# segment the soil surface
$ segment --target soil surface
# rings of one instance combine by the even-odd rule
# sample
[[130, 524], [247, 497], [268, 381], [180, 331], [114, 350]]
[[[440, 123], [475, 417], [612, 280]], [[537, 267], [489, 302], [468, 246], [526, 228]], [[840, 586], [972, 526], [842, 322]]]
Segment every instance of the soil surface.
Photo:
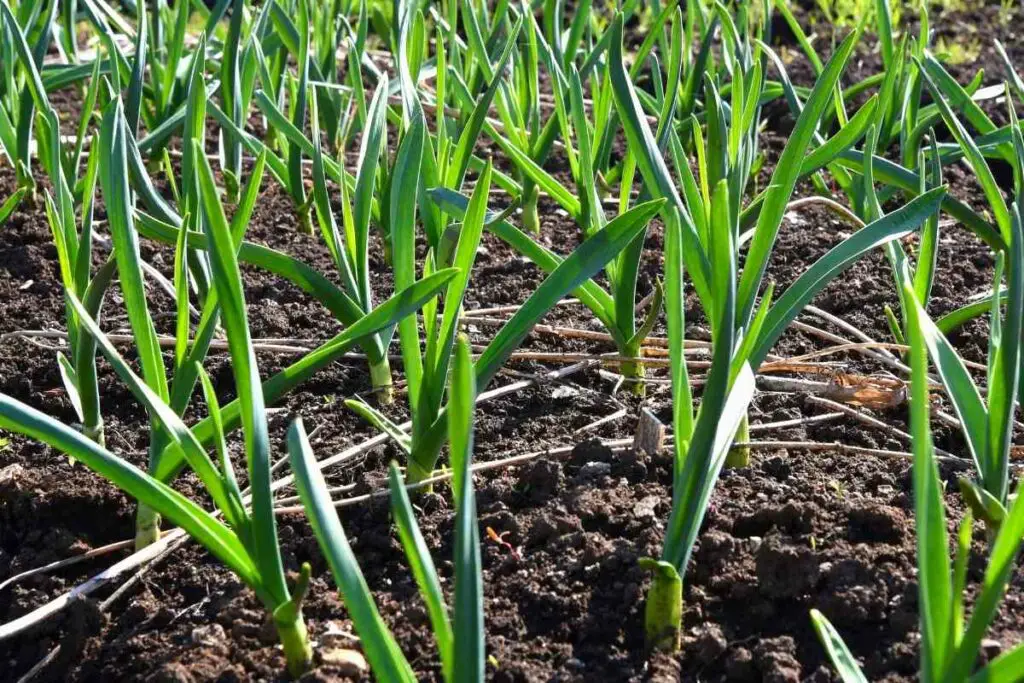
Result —
[[[749, 468], [723, 472], [685, 579], [685, 636], [680, 657], [646, 656], [641, 618], [648, 579], [636, 560], [659, 554], [670, 503], [671, 459], [602, 446], [599, 439], [630, 438], [642, 407], [670, 423], [670, 398], [665, 383], [651, 383], [645, 400], [619, 392], [606, 372], [590, 369], [479, 406], [475, 458], [483, 462], [570, 445], [571, 452], [539, 457], [476, 475], [483, 555], [489, 677], [495, 681], [837, 681], [811, 628], [808, 610], [818, 608], [832, 620], [873, 681], [915, 681], [918, 659], [916, 557], [910, 465], [908, 459], [782, 448], [756, 450]], [[60, 652], [36, 680], [272, 681], [282, 678], [283, 658], [260, 603], [227, 570], [194, 545], [185, 545], [154, 565], [104, 612], [98, 605], [113, 592], [107, 588], [25, 634], [0, 643], [0, 678], [16, 681], [57, 645]], [[0, 432], [0, 579], [133, 536], [132, 502], [88, 470], [25, 438]], [[384, 618], [421, 680], [441, 680], [426, 612], [390, 521], [386, 497], [344, 507], [339, 513]], [[64, 306], [56, 256], [42, 206], [21, 208], [0, 231], [0, 333], [63, 328]], [[303, 416], [319, 457], [336, 453], [375, 435], [342, 401], [369, 387], [365, 362], [355, 359], [333, 364], [279, 404], [270, 419], [277, 456], [284, 455], [284, 430], [292, 416]], [[357, 647], [350, 621], [305, 518], [285, 514], [278, 529], [289, 571], [309, 560], [315, 573], [304, 613], [317, 651], [317, 666], [303, 681], [368, 680], [342, 661], [338, 651]], [[288, 283], [247, 266], [244, 273], [252, 334], [259, 338], [322, 340], [341, 329], [328, 311]], [[0, 391], [70, 423], [76, 421], [58, 372], [53, 341], [6, 336], [0, 346]], [[897, 305], [889, 264], [879, 251], [851, 268], [813, 303], [877, 341], [892, 341], [883, 307]], [[941, 316], [991, 286], [994, 258], [964, 227], [945, 223], [931, 314]], [[768, 274], [780, 291], [853, 229], [824, 209], [808, 207], [787, 215]], [[543, 274], [488, 233], [471, 279], [467, 310], [520, 304], [540, 284]], [[891, 429], [907, 429], [904, 406], [864, 411], [891, 426], [882, 430], [848, 418], [752, 432], [756, 440], [820, 442], [905, 452], [910, 446]], [[337, 272], [322, 242], [299, 233], [290, 198], [268, 180], [245, 238], [298, 256], [326, 274]], [[100, 363], [108, 446], [143, 465], [149, 436], [145, 415], [104, 362]], [[1024, 43], [989, 9], [932, 16], [942, 36], [962, 22], [976, 28], [981, 53], [953, 71], [962, 83], [984, 66], [988, 83], [998, 81], [1002, 66], [989, 42], [998, 35], [1012, 57], [1024, 58]], [[6, 622], [40, 606], [119, 558], [124, 551], [24, 580], [0, 591], [0, 615]], [[447, 486], [418, 498], [419, 523], [448, 587], [452, 576], [453, 518]], [[400, 453], [386, 444], [325, 473], [331, 486], [349, 485], [348, 497], [386, 490], [386, 467]], [[1024, 576], [1018, 568], [985, 646], [988, 658], [1024, 639]], [[760, 390], [751, 412], [752, 425], [767, 424], [830, 412], [806, 394]], [[579, 230], [553, 203], [541, 200], [542, 242], [563, 254], [579, 243]], [[598, 354], [614, 350], [604, 343], [537, 333], [530, 336], [523, 350]], [[649, 231], [638, 296], [649, 295], [661, 270], [662, 231], [656, 221]], [[832, 345], [815, 332], [790, 330], [774, 351], [789, 358]], [[952, 337], [967, 359], [985, 361], [988, 326], [976, 321]], [[955, 166], [946, 175], [952, 193], [981, 211], [985, 199], [965, 169]], [[544, 323], [587, 330], [601, 329], [584, 307], [555, 308]], [[865, 39], [845, 84], [881, 69], [874, 39]], [[837, 371], [884, 377], [885, 367], [862, 355], [837, 354]], [[230, 399], [234, 386], [226, 355], [215, 351], [207, 364], [222, 399]], [[763, 139], [769, 172], [785, 141], [786, 116], [774, 118]], [[105, 305], [104, 327], [112, 332], [128, 328], [116, 287]], [[984, 571], [985, 537], [977, 528], [969, 576], [972, 596]], [[496, 385], [556, 368], [531, 361], [511, 363]], [[171, 301], [155, 289], [150, 303], [162, 332], [172, 332]], [[144, 242], [144, 258], [166, 274], [174, 260], [168, 247]], [[961, 436], [937, 423], [937, 446], [959, 457], [967, 454]], [[794, 82], [810, 85], [813, 73], [783, 35]], [[381, 301], [393, 290], [384, 262], [372, 262], [375, 296]], [[264, 378], [291, 362], [289, 356], [261, 353], [260, 368]], [[851, 332], [808, 313], [801, 321], [849, 340]], [[691, 337], [706, 335], [695, 299], [687, 308]], [[954, 463], [940, 468], [951, 492], [967, 467]], [[13, 172], [0, 167], [0, 198], [13, 191]], [[186, 474], [175, 485], [203, 501], [195, 479]], [[469, 330], [475, 342], [483, 344], [496, 330], [477, 324]], [[951, 530], [961, 516], [958, 496], [948, 495]], [[237, 438], [231, 444], [237, 470], [244, 480], [243, 456]], [[592, 423], [623, 408], [627, 414], [593, 429]], [[402, 395], [387, 413], [405, 420]], [[189, 420], [202, 416], [201, 404], [187, 413]]]

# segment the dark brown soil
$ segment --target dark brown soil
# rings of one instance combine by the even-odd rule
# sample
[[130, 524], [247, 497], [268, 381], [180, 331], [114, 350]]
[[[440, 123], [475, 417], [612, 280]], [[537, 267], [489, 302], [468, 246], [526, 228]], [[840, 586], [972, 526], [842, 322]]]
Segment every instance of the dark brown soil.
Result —
[[[641, 614], [647, 580], [636, 559], [659, 553], [670, 504], [670, 461], [628, 451], [613, 453], [593, 439], [630, 437], [642, 405], [668, 421], [672, 409], [666, 387], [654, 383], [646, 400], [610, 394], [611, 382], [592, 370], [484, 405], [478, 413], [476, 459], [484, 461], [566, 445], [576, 446], [566, 457], [545, 456], [476, 476], [484, 555], [489, 674], [494, 681], [836, 681], [812, 630], [807, 611], [816, 606], [836, 624], [872, 680], [913, 681], [918, 665], [916, 558], [909, 461], [786, 449], [756, 452], [750, 468], [723, 473], [686, 578], [685, 646], [679, 658], [645, 656]], [[16, 680], [59, 643], [62, 653], [43, 675], [69, 681], [148, 680], [277, 680], [284, 661], [256, 598], [202, 550], [188, 545], [151, 569], [137, 586], [102, 615], [90, 599], [27, 634], [0, 643], [0, 679]], [[0, 578], [132, 536], [133, 505], [127, 498], [79, 465], [22, 437], [0, 434]], [[426, 614], [382, 500], [344, 508], [340, 515], [379, 607], [421, 680], [439, 680], [440, 672]], [[42, 209], [19, 210], [0, 231], [0, 335], [17, 330], [62, 328], [64, 311], [56, 256]], [[374, 434], [341, 400], [367, 388], [369, 379], [361, 361], [346, 361], [327, 369], [286, 399], [270, 421], [279, 454], [290, 415], [301, 415], [316, 433], [315, 451], [326, 457]], [[324, 308], [285, 282], [246, 267], [246, 292], [254, 337], [324, 339], [340, 328]], [[286, 565], [291, 571], [310, 560], [315, 576], [304, 612], [319, 653], [344, 640], [353, 628], [305, 519], [286, 515], [279, 524]], [[854, 266], [814, 302], [880, 341], [891, 341], [882, 306], [896, 303], [889, 266], [880, 251]], [[0, 390], [70, 423], [76, 419], [62, 387], [53, 351], [7, 336], [0, 345]], [[944, 228], [932, 313], [945, 313], [991, 285], [993, 258], [987, 249], [961, 226]], [[831, 214], [811, 208], [786, 218], [769, 274], [781, 290], [851, 230]], [[487, 234], [467, 294], [467, 309], [522, 303], [543, 275]], [[325, 273], [334, 273], [328, 252], [317, 240], [298, 234], [292, 203], [282, 190], [268, 182], [246, 237], [299, 256]], [[101, 362], [108, 445], [141, 465], [148, 442], [145, 415]], [[26, 580], [0, 593], [0, 616], [7, 621], [36, 608], [113, 561], [110, 556]], [[890, 434], [849, 420], [806, 425], [757, 435], [770, 440], [833, 442], [894, 450], [908, 447]], [[452, 517], [446, 487], [419, 499], [419, 522], [445, 579], [451, 577]], [[352, 496], [382, 489], [394, 448], [388, 445], [327, 474], [331, 485], [354, 484]], [[1018, 569], [990, 636], [988, 656], [1024, 640], [1024, 578]], [[758, 394], [751, 416], [754, 425], [820, 413], [803, 395], [767, 392]], [[541, 240], [563, 254], [579, 243], [578, 229], [549, 202], [543, 201]], [[963, 19], [995, 29], [1014, 56], [1024, 54], [1024, 46], [985, 11], [933, 18], [933, 27]], [[661, 231], [656, 222], [650, 230], [639, 294], [648, 294], [660, 272]], [[525, 348], [549, 351], [611, 351], [601, 344], [535, 334]], [[953, 338], [967, 358], [984, 360], [988, 329], [976, 322]], [[819, 349], [826, 343], [804, 332], [788, 332], [775, 350], [784, 357]], [[586, 309], [569, 306], [554, 310], [545, 323], [599, 330]], [[957, 168], [948, 173], [952, 193], [981, 209], [985, 202], [967, 173]], [[207, 364], [223, 398], [233, 391], [226, 357], [213, 354]], [[128, 327], [117, 291], [105, 307], [107, 330]], [[970, 570], [972, 593], [983, 573], [985, 544], [979, 528]], [[343, 668], [322, 660], [306, 681], [347, 680]], [[868, 43], [850, 78], [877, 72], [878, 58]], [[1000, 70], [986, 45], [978, 64], [955, 73], [963, 82], [978, 65], [994, 77]], [[392, 289], [384, 263], [373, 262], [375, 293], [382, 300]], [[956, 454], [966, 453], [959, 435], [937, 427], [938, 445]], [[764, 144], [771, 165], [786, 140], [782, 129], [767, 131]], [[165, 248], [146, 243], [144, 256], [165, 272], [172, 257]], [[869, 374], [882, 371], [859, 356], [838, 356], [848, 370]], [[583, 433], [575, 431], [622, 406], [629, 416]], [[285, 357], [261, 355], [261, 372], [266, 377], [288, 362]], [[905, 430], [906, 412], [898, 407], [875, 416]], [[156, 293], [151, 302], [165, 330], [168, 301]], [[0, 168], [0, 198], [14, 185], [10, 168]], [[176, 482], [181, 491], [200, 497], [196, 482], [188, 475]], [[701, 321], [695, 301], [688, 312], [693, 334], [699, 336]], [[535, 374], [547, 369], [536, 363], [515, 363], [512, 370]], [[960, 517], [959, 498], [948, 496], [951, 523]], [[808, 316], [809, 323], [845, 336], [845, 332]], [[484, 342], [494, 330], [473, 329], [474, 341]], [[960, 469], [944, 464], [943, 477], [952, 482]], [[510, 545], [488, 540], [488, 527]], [[404, 419], [400, 400], [391, 415]]]

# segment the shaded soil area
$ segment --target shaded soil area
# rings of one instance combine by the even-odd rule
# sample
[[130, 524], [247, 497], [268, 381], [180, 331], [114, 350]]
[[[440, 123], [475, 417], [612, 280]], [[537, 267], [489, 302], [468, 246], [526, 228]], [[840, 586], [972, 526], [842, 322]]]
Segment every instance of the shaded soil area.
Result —
[[[482, 462], [569, 445], [572, 452], [535, 458], [477, 475], [490, 679], [497, 681], [836, 681], [812, 630], [808, 610], [815, 606], [830, 618], [862, 661], [869, 680], [913, 681], [918, 663], [917, 592], [912, 490], [908, 459], [779, 448], [756, 451], [750, 468], [723, 473], [686, 576], [685, 646], [679, 658], [645, 656], [641, 620], [648, 579], [636, 560], [659, 553], [671, 501], [669, 457], [606, 448], [598, 440], [630, 437], [642, 407], [670, 422], [670, 398], [665, 384], [651, 383], [646, 400], [611, 391], [615, 381], [593, 368], [480, 406], [476, 426], [476, 458]], [[185, 546], [152, 568], [104, 614], [90, 598], [25, 634], [0, 643], [0, 669], [13, 681], [59, 644], [60, 654], [41, 676], [71, 681], [132, 680], [187, 681], [277, 680], [284, 661], [260, 603], [231, 574], [196, 546]], [[0, 578], [132, 536], [134, 507], [130, 500], [81, 466], [22, 437], [0, 433]], [[381, 611], [421, 680], [441, 680], [426, 612], [390, 520], [386, 497], [343, 507], [339, 513]], [[64, 309], [57, 260], [43, 209], [22, 207], [0, 231], [0, 332], [63, 328]], [[334, 364], [281, 402], [270, 418], [275, 454], [284, 455], [284, 430], [292, 416], [303, 416], [319, 457], [335, 454], [375, 434], [341, 402], [369, 387], [365, 363], [356, 358]], [[337, 650], [354, 647], [352, 626], [305, 518], [288, 514], [280, 519], [280, 537], [289, 571], [309, 560], [315, 575], [304, 611], [319, 656], [306, 681], [369, 680], [338, 660]], [[320, 341], [341, 328], [324, 308], [288, 283], [247, 266], [243, 271], [254, 337]], [[72, 424], [76, 418], [62, 386], [51, 341], [5, 336], [0, 344], [0, 391]], [[892, 341], [882, 310], [897, 305], [889, 264], [880, 250], [856, 264], [813, 302], [877, 341]], [[989, 250], [960, 225], [945, 225], [931, 313], [941, 315], [990, 287], [994, 260]], [[768, 272], [780, 292], [853, 229], [832, 214], [814, 207], [788, 213]], [[466, 309], [521, 304], [544, 275], [488, 233], [471, 279]], [[336, 271], [322, 242], [300, 234], [288, 194], [267, 180], [246, 238], [296, 255], [326, 274]], [[145, 463], [148, 434], [145, 415], [104, 363], [100, 364], [109, 447], [140, 465]], [[892, 432], [844, 419], [754, 432], [757, 440], [831, 442], [903, 452], [909, 445]], [[30, 578], [0, 592], [0, 614], [6, 622], [47, 602], [113, 561], [110, 556]], [[417, 499], [420, 526], [450, 590], [454, 519], [447, 486]], [[353, 497], [386, 489], [386, 465], [400, 453], [388, 444], [327, 471], [328, 481]], [[1018, 568], [985, 648], [988, 657], [1024, 640], [1024, 577]], [[750, 419], [755, 426], [825, 413], [804, 394], [763, 390], [756, 398]], [[542, 199], [542, 243], [563, 254], [579, 243], [579, 230], [553, 203]], [[608, 344], [539, 333], [530, 336], [523, 349], [570, 353], [612, 352]], [[662, 269], [660, 224], [649, 229], [638, 297], [650, 294]], [[984, 361], [988, 326], [976, 321], [952, 337], [967, 359]], [[774, 352], [794, 357], [830, 345], [813, 331], [788, 331]], [[972, 15], [932, 17], [939, 28], [959, 19], [995, 28], [1013, 57], [1024, 49], [985, 9]], [[955, 166], [946, 174], [952, 193], [981, 211], [985, 200], [967, 171]], [[546, 324], [599, 331], [593, 316], [580, 306], [563, 306], [546, 316]], [[232, 371], [223, 352], [214, 352], [207, 365], [223, 401], [233, 395]], [[830, 355], [843, 371], [882, 376], [886, 368], [857, 354]], [[763, 136], [769, 170], [786, 142], [783, 116]], [[985, 538], [978, 528], [968, 577], [972, 596], [984, 571]], [[111, 332], [128, 328], [116, 287], [106, 303], [104, 325]], [[546, 372], [553, 368], [532, 361], [512, 363], [496, 384]], [[151, 302], [160, 331], [172, 332], [171, 301], [154, 288]], [[880, 69], [870, 39], [854, 65], [849, 82]], [[145, 242], [142, 256], [166, 274], [174, 259], [169, 248]], [[976, 63], [953, 72], [963, 83], [979, 65], [998, 75], [998, 57], [985, 45]], [[936, 424], [937, 445], [956, 455], [967, 454], [960, 435]], [[382, 301], [393, 288], [384, 262], [373, 261], [374, 295]], [[899, 406], [871, 413], [893, 427], [906, 430], [906, 411]], [[261, 375], [268, 376], [290, 362], [286, 355], [260, 354]], [[689, 297], [690, 336], [706, 334], [696, 300]], [[849, 339], [849, 331], [808, 314], [803, 322]], [[193, 476], [185, 475], [176, 484], [184, 493], [205, 501]], [[964, 466], [944, 463], [942, 474], [952, 492]], [[13, 190], [13, 173], [0, 167], [0, 198]], [[230, 447], [244, 485], [244, 456], [236, 438]], [[472, 326], [473, 341], [485, 344], [495, 329]], [[958, 496], [949, 495], [950, 528], [961, 516]], [[592, 423], [623, 408], [627, 415], [592, 429]], [[809, 84], [811, 71], [802, 74], [792, 61], [794, 82]], [[387, 413], [406, 419], [401, 397]], [[189, 420], [203, 416], [202, 405], [189, 409]]]

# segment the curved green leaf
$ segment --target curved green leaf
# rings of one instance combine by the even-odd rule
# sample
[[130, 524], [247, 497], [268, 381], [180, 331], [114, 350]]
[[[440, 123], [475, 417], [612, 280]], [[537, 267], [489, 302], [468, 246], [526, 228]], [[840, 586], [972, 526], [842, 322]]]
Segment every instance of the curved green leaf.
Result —
[[44, 414], [5, 395], [0, 393], [0, 427], [46, 443], [82, 463], [143, 504], [148, 506], [173, 523], [181, 527], [193, 538], [220, 559], [250, 587], [257, 588], [260, 584], [260, 575], [236, 536], [202, 508], [158, 480], [101, 447], [83, 435]]
[[301, 419], [297, 419], [288, 430], [288, 447], [291, 466], [295, 476], [295, 484], [314, 532], [331, 569], [342, 598], [353, 621], [372, 669], [379, 680], [400, 683], [416, 683], [415, 675], [378, 611], [332, 502], [327, 487], [308, 442]]
[[768, 313], [757, 343], [748, 360], [756, 367], [766, 358], [771, 348], [791, 322], [822, 288], [871, 249], [910, 233], [938, 208], [946, 191], [943, 186], [929, 191], [912, 200], [908, 204], [861, 229], [835, 247], [818, 260], [783, 293]]
[[847, 36], [831, 57], [808, 98], [775, 168], [755, 227], [738, 288], [738, 320], [744, 323], [749, 319], [788, 203], [800, 174], [803, 159], [832, 96], [833, 91], [860, 36], [859, 29]]
[[484, 680], [486, 667], [482, 568], [478, 521], [471, 467], [473, 444], [473, 415], [476, 396], [473, 367], [468, 339], [462, 336], [457, 346], [452, 376], [448, 415], [451, 457], [456, 495], [455, 551], [453, 561], [455, 577], [454, 620], [454, 637], [452, 681], [456, 683], [475, 683]]
[[868, 683], [855, 659], [838, 633], [826, 617], [816, 609], [811, 609], [811, 615], [812, 623], [822, 644], [825, 648], [832, 663], [836, 669], [843, 683]]
[[126, 157], [124, 115], [120, 100], [116, 99], [109, 104], [104, 113], [99, 139], [101, 147], [110, 153], [101, 155], [99, 166], [100, 179], [108, 217], [108, 225], [114, 246], [120, 283], [145, 381], [164, 402], [169, 398], [166, 372], [153, 322], [149, 312], [140, 260], [139, 241], [134, 221], [131, 192], [128, 186], [128, 173]]
[[659, 199], [642, 203], [608, 223], [605, 227], [588, 238], [571, 254], [562, 261], [495, 336], [478, 359], [476, 365], [478, 391], [483, 390], [511, 354], [533, 327], [559, 300], [578, 287], [600, 269], [646, 228], [648, 223], [663, 206], [665, 200]]
[[452, 680], [453, 660], [453, 633], [436, 568], [431, 557], [429, 549], [416, 521], [412, 505], [397, 465], [393, 461], [389, 467], [389, 478], [392, 515], [408, 562], [427, 608], [441, 660], [445, 680]]
[[271, 472], [269, 437], [263, 391], [247, 319], [241, 274], [238, 265], [234, 240], [219, 200], [212, 172], [200, 143], [192, 139], [193, 150], [197, 163], [197, 181], [205, 219], [204, 224], [210, 245], [209, 254], [214, 286], [220, 303], [243, 424], [251, 494], [254, 553], [265, 587], [275, 606], [288, 602], [289, 598], [278, 541], [270, 484]]

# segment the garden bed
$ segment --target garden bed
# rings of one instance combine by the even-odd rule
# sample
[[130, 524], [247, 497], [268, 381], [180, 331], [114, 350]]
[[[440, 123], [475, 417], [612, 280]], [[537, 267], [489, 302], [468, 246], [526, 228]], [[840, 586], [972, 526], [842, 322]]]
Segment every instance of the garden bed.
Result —
[[[671, 458], [601, 445], [631, 437], [644, 407], [669, 424], [671, 403], [665, 383], [650, 383], [645, 400], [613, 390], [614, 382], [592, 366], [482, 404], [477, 412], [475, 460], [482, 462], [562, 448], [476, 476], [483, 555], [489, 677], [496, 681], [588, 680], [835, 681], [807, 612], [814, 606], [828, 614], [872, 680], [912, 681], [918, 669], [916, 546], [909, 458], [786, 447], [755, 449], [751, 467], [723, 472], [685, 579], [684, 641], [681, 656], [648, 656], [644, 649], [643, 606], [648, 578], [636, 560], [659, 554], [671, 500]], [[0, 669], [14, 681], [59, 645], [61, 651], [42, 674], [56, 680], [275, 680], [284, 674], [283, 656], [259, 602], [230, 572], [195, 545], [185, 545], [158, 561], [104, 612], [98, 606], [114, 585], [23, 635], [0, 644]], [[3, 435], [0, 445], [0, 578], [133, 536], [134, 502], [88, 470], [23, 437]], [[51, 339], [10, 336], [13, 331], [60, 329], [65, 313], [57, 261], [44, 209], [21, 207], [0, 233], [0, 391], [71, 424], [76, 419], [62, 387]], [[438, 658], [419, 593], [392, 527], [386, 496], [343, 507], [339, 514], [384, 618], [421, 680], [440, 680]], [[284, 455], [284, 430], [291, 416], [303, 416], [319, 457], [340, 452], [376, 434], [342, 402], [369, 386], [365, 360], [336, 362], [283, 401], [270, 419], [275, 458]], [[303, 680], [345, 680], [352, 670], [336, 659], [336, 650], [352, 647], [353, 629], [304, 515], [285, 514], [278, 523], [287, 570], [309, 560], [315, 577], [304, 610], [319, 663]], [[247, 268], [244, 273], [253, 336], [309, 344], [341, 329], [324, 307], [278, 278]], [[890, 340], [882, 306], [897, 304], [891, 270], [880, 250], [858, 263], [817, 297], [814, 303], [877, 341]], [[962, 226], [944, 224], [932, 313], [946, 313], [991, 286], [994, 259], [987, 248]], [[492, 235], [485, 235], [466, 299], [467, 311], [521, 304], [540, 282], [543, 274]], [[833, 214], [813, 206], [788, 214], [768, 273], [781, 291], [851, 229]], [[298, 234], [294, 210], [284, 190], [267, 180], [245, 238], [299, 257], [323, 272], [334, 273], [329, 255], [320, 240]], [[909, 442], [849, 417], [753, 431], [754, 441], [833, 443], [894, 452], [909, 452]], [[144, 464], [148, 419], [104, 362], [100, 364], [108, 444], [137, 464]], [[123, 551], [19, 582], [0, 592], [0, 613], [7, 621], [46, 602], [123, 555]], [[989, 44], [996, 33], [1013, 57], [1024, 58], [1024, 40], [988, 11], [932, 17], [940, 34], [961, 22], [976, 28], [982, 54], [952, 71], [964, 83], [979, 66], [1000, 74]], [[566, 362], [513, 361], [495, 384], [542, 376], [582, 355], [610, 352], [610, 345], [537, 330], [521, 350], [567, 354]], [[349, 498], [387, 490], [386, 465], [400, 453], [386, 444], [325, 473], [331, 486], [351, 485]], [[803, 393], [761, 388], [751, 409], [751, 425], [800, 420], [829, 411]], [[454, 518], [446, 485], [417, 499], [420, 526], [437, 559], [451, 556]], [[990, 657], [1024, 639], [1024, 575], [1017, 568], [985, 649]], [[564, 254], [579, 243], [579, 229], [553, 203], [541, 199], [542, 242]], [[638, 296], [649, 294], [661, 272], [662, 232], [657, 220], [649, 231]], [[976, 321], [951, 339], [966, 359], [985, 361], [988, 326]], [[790, 330], [773, 352], [786, 359], [831, 345], [811, 332]], [[587, 309], [569, 304], [556, 309], [542, 322], [555, 327], [599, 330]], [[985, 202], [970, 176], [957, 167], [945, 174], [952, 194], [981, 210]], [[856, 376], [880, 376], [885, 368], [852, 351], [828, 358]], [[852, 78], [880, 71], [874, 38], [868, 37], [850, 65]], [[212, 353], [207, 367], [223, 400], [234, 390], [226, 354]], [[787, 118], [781, 115], [761, 139], [772, 164], [785, 141]], [[856, 409], [906, 432], [906, 407]], [[111, 332], [127, 328], [119, 292], [110, 295], [103, 327]], [[958, 432], [936, 425], [936, 446], [959, 456], [966, 452]], [[170, 300], [156, 293], [151, 302], [160, 331], [173, 332]], [[979, 526], [969, 576], [972, 593], [983, 571], [985, 536]], [[173, 250], [146, 242], [143, 255], [164, 272], [172, 265]], [[376, 296], [381, 300], [393, 289], [384, 263], [372, 263]], [[260, 353], [260, 374], [268, 376], [289, 362], [286, 354]], [[706, 334], [695, 301], [686, 313], [694, 339]], [[951, 493], [965, 465], [943, 463], [942, 475]], [[850, 332], [806, 313], [805, 323], [847, 338]], [[0, 198], [14, 191], [13, 170], [0, 167]], [[177, 487], [205, 502], [196, 479], [187, 474]], [[473, 342], [487, 341], [495, 330], [483, 324], [469, 327]], [[794, 81], [811, 84], [792, 45]], [[948, 494], [951, 525], [962, 514], [960, 498]], [[592, 429], [593, 422], [624, 409], [624, 415]], [[451, 578], [451, 563], [439, 562], [441, 576]], [[235, 439], [233, 456], [245, 460]]]

